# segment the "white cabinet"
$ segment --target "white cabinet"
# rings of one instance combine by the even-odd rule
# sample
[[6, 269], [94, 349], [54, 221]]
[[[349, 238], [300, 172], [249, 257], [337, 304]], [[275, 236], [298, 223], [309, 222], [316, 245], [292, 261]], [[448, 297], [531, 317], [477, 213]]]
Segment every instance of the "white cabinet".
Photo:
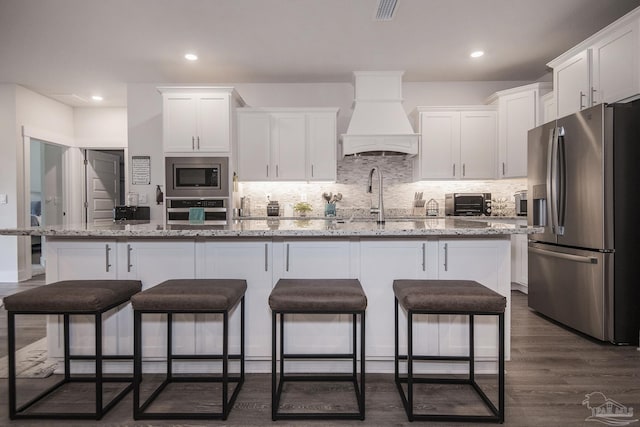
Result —
[[590, 105], [589, 57], [591, 52], [584, 50], [556, 67], [554, 67], [554, 79], [557, 107], [557, 113], [558, 117], [563, 117], [586, 108]]
[[48, 283], [64, 280], [109, 280], [117, 278], [117, 261], [116, 240], [56, 240], [48, 239], [45, 247], [47, 263], [46, 279]]
[[[250, 359], [270, 359], [271, 345], [271, 312], [268, 304], [268, 300], [272, 287], [272, 243], [264, 241], [247, 241], [235, 242], [229, 241], [211, 242], [198, 243], [197, 272], [197, 278], [234, 279], [243, 279], [247, 281], [247, 291], [245, 295], [245, 348], [246, 356]], [[221, 332], [219, 319], [213, 319], [211, 315], [206, 316], [200, 315], [197, 324], [197, 333], [196, 352], [221, 352], [220, 341]], [[232, 322], [230, 326], [230, 351], [239, 351], [238, 322]]]
[[493, 107], [478, 106], [466, 108], [458, 107], [418, 107], [417, 112], [419, 116], [419, 131], [421, 138], [419, 156], [414, 165], [415, 179], [490, 179], [495, 177], [495, 159], [497, 135], [497, 126], [496, 113]]
[[231, 153], [231, 115], [235, 106], [244, 104], [242, 100], [232, 88], [201, 88], [164, 87], [158, 88], [163, 96], [163, 145], [165, 153]]
[[638, 21], [634, 21], [608, 34], [591, 47], [592, 71], [592, 104], [617, 102], [635, 95], [640, 94], [640, 66], [639, 62], [640, 50], [639, 34], [640, 34]]
[[640, 94], [640, 10], [636, 9], [563, 54], [548, 64], [554, 71], [554, 88], [558, 117], [562, 117], [600, 103], [610, 103], [636, 99]]
[[514, 285], [513, 288], [518, 290], [524, 293], [528, 293], [528, 238], [526, 234], [513, 234], [511, 240], [511, 258], [512, 274], [511, 279]]
[[[510, 284], [510, 242], [506, 240], [497, 240], [443, 239], [438, 242], [439, 259], [438, 278], [452, 280], [474, 280], [506, 297], [509, 302]], [[441, 316], [440, 321], [439, 340], [440, 354], [448, 354], [463, 355], [468, 353], [468, 328], [466, 316]], [[475, 321], [475, 332], [477, 337], [476, 354], [481, 357], [486, 356], [491, 357], [497, 355], [497, 324], [494, 318], [478, 316]], [[507, 304], [505, 315], [505, 333], [509, 336], [510, 308]], [[509, 355], [508, 343], [505, 349], [506, 355]]]
[[272, 180], [293, 181], [308, 181], [335, 180], [337, 167], [336, 158], [337, 140], [336, 119], [338, 110], [334, 108], [306, 109], [291, 108], [244, 108], [237, 111], [238, 159], [238, 168], [239, 176], [242, 181], [268, 181]]
[[540, 96], [551, 90], [551, 84], [545, 83], [538, 83], [497, 92], [487, 101], [498, 105], [498, 164], [497, 177], [502, 178], [527, 177], [527, 155], [528, 131], [541, 123], [541, 111]]
[[542, 118], [541, 123], [547, 123], [557, 118], [557, 113], [556, 115], [557, 108], [555, 100], [555, 96], [553, 92], [549, 92], [541, 97], [542, 107]]
[[[392, 358], [394, 354], [394, 317], [393, 304], [394, 298], [393, 281], [397, 279], [428, 279], [437, 278], [437, 242], [416, 240], [383, 241], [371, 239], [361, 241], [360, 268], [361, 283], [367, 295], [368, 303], [366, 319], [367, 334], [366, 339], [366, 353], [368, 357], [383, 357]], [[414, 333], [421, 338], [415, 341], [416, 351], [425, 354], [437, 354], [438, 323], [436, 316], [429, 316], [426, 322], [424, 316], [415, 318]], [[399, 327], [400, 331], [400, 345], [406, 349], [406, 318], [401, 310]]]

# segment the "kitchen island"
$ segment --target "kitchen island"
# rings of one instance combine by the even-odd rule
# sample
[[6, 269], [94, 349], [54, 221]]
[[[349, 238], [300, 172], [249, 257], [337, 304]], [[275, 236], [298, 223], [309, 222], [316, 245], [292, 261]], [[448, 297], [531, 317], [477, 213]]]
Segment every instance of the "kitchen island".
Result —
[[[394, 279], [468, 279], [475, 280], [507, 297], [506, 348], [509, 355], [510, 269], [510, 235], [535, 233], [541, 230], [489, 218], [466, 219], [452, 218], [395, 218], [381, 225], [369, 219], [338, 220], [305, 218], [285, 219], [236, 219], [226, 226], [169, 226], [161, 224], [116, 223], [104, 226], [69, 226], [0, 230], [0, 234], [45, 236], [46, 282], [75, 279], [139, 279], [146, 289], [170, 278], [237, 278], [247, 280], [246, 308], [246, 348], [248, 372], [268, 372], [270, 367], [271, 319], [267, 296], [279, 278], [358, 278], [368, 297], [366, 346], [367, 368], [370, 372], [392, 372], [394, 347], [392, 283]], [[344, 315], [323, 321], [320, 329], [318, 317], [298, 315], [289, 327], [289, 352], [337, 352], [349, 343], [350, 331]], [[467, 320], [458, 316], [440, 316], [414, 322], [415, 332], [429, 337], [416, 349], [433, 354], [467, 354]], [[219, 324], [212, 315], [181, 315], [174, 330], [175, 353], [212, 352], [221, 346], [211, 333]], [[105, 322], [105, 346], [112, 353], [126, 354], [132, 351], [132, 312], [128, 305], [114, 310]], [[164, 356], [165, 329], [159, 319], [150, 318], [144, 325], [144, 357], [150, 361]], [[496, 323], [479, 318], [476, 322], [477, 354], [488, 361], [495, 360]], [[78, 352], [92, 352], [92, 328], [89, 319], [75, 319], [72, 330], [72, 348]], [[61, 357], [59, 322], [52, 318], [48, 325], [49, 350], [52, 357]], [[443, 365], [441, 369], [454, 372], [465, 367], [452, 364]], [[115, 371], [130, 369], [115, 362], [109, 369]]]

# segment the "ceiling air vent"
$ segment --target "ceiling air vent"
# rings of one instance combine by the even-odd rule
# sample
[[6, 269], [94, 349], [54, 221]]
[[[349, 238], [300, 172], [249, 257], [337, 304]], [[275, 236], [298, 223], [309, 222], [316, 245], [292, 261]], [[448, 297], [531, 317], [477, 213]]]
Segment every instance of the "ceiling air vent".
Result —
[[375, 21], [388, 21], [392, 20], [396, 8], [397, 0], [379, 0], [377, 11], [375, 17]]

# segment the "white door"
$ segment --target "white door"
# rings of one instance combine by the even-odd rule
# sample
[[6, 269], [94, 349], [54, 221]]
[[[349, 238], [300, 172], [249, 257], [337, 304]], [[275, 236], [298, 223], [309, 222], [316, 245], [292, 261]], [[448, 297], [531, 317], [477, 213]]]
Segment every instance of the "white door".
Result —
[[554, 84], [556, 87], [557, 117], [562, 117], [574, 113], [590, 106], [589, 56], [590, 52], [585, 50], [559, 66], [554, 71]]
[[491, 179], [495, 178], [495, 164], [497, 140], [497, 115], [495, 111], [461, 111], [460, 140], [461, 178], [466, 179]]
[[308, 176], [310, 180], [322, 180], [335, 181], [337, 172], [336, 161], [336, 113], [314, 113], [308, 115], [308, 130], [309, 156], [310, 166], [308, 172]]
[[119, 156], [112, 154], [97, 151], [87, 150], [86, 155], [86, 190], [87, 224], [93, 224], [110, 223], [113, 219], [113, 210], [120, 197], [119, 183], [120, 179]]
[[267, 113], [248, 113], [238, 112], [237, 117], [238, 173], [241, 181], [264, 181], [270, 179], [270, 172], [275, 176], [275, 170], [270, 171], [270, 143], [271, 134], [270, 115]]
[[198, 151], [207, 152], [230, 152], [229, 122], [229, 111], [227, 95], [202, 95], [198, 101], [198, 131], [196, 147]]
[[421, 162], [421, 179], [457, 179], [462, 174], [458, 165], [460, 154], [460, 112], [425, 112], [420, 114], [422, 139], [420, 156]]
[[271, 157], [272, 163], [275, 168], [275, 175], [269, 174], [273, 179], [280, 180], [306, 180], [306, 119], [304, 113], [294, 113], [288, 114], [282, 113], [272, 114], [272, 120]]

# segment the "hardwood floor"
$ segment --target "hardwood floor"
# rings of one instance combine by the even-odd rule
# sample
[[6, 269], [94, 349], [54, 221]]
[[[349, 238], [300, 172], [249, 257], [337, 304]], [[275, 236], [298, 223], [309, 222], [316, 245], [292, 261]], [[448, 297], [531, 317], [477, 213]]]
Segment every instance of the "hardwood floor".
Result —
[[[540, 316], [528, 309], [526, 295], [513, 291], [512, 298], [512, 359], [506, 363], [506, 426], [568, 426], [601, 425], [585, 421], [592, 413], [582, 402], [588, 393], [599, 392], [608, 398], [636, 411], [634, 419], [640, 418], [640, 352], [634, 347], [619, 347], [594, 341], [570, 331]], [[270, 376], [263, 374], [249, 374], [228, 421], [188, 421], [180, 422], [168, 421], [136, 422], [132, 420], [132, 397], [131, 393], [100, 421], [8, 421], [7, 380], [1, 380], [3, 391], [0, 395], [0, 425], [40, 426], [45, 425], [85, 426], [93, 425], [116, 426], [200, 426], [204, 425], [257, 426], [272, 424], [270, 416]], [[324, 422], [279, 421], [273, 425], [317, 426], [334, 425], [409, 426], [423, 423], [408, 423], [391, 375], [381, 374], [367, 374], [366, 390], [366, 421]], [[436, 396], [424, 405], [434, 404], [445, 409], [464, 397], [459, 393], [452, 397]], [[31, 286], [42, 285], [43, 281], [18, 285], [0, 284], [0, 296]], [[0, 356], [6, 354], [6, 312], [1, 309]], [[44, 323], [34, 322], [27, 334], [28, 338], [34, 340], [44, 335]], [[28, 388], [40, 387], [44, 380], [23, 380]], [[173, 404], [182, 399], [187, 406], [190, 399], [180, 392]], [[77, 406], [86, 394], [79, 394], [80, 398], [68, 403]], [[341, 389], [334, 389], [338, 395]], [[436, 423], [428, 425], [446, 425]]]

